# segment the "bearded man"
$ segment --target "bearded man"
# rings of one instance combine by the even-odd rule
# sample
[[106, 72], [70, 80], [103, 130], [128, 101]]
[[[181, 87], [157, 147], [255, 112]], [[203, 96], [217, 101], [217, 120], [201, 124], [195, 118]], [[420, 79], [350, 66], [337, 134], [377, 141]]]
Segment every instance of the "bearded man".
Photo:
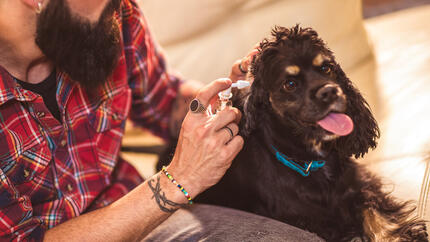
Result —
[[[192, 198], [219, 181], [243, 145], [243, 140], [238, 134], [238, 123], [241, 113], [233, 107], [211, 116], [204, 110], [218, 92], [229, 87], [232, 81], [224, 79], [215, 81], [197, 91], [197, 87], [190, 83], [185, 83], [167, 72], [165, 61], [149, 32], [140, 10], [133, 0], [0, 0], [0, 239], [10, 241], [72, 241], [97, 241], [160, 240], [235, 239], [264, 238], [271, 241], [288, 238], [301, 241], [316, 238], [309, 234], [276, 221], [233, 210], [204, 205], [184, 206], [192, 203]], [[179, 134], [179, 143], [170, 166], [144, 182], [136, 170], [118, 155], [126, 118], [164, 138]], [[238, 62], [232, 66], [231, 79], [235, 80], [242, 77]], [[240, 66], [246, 69], [249, 57]]]

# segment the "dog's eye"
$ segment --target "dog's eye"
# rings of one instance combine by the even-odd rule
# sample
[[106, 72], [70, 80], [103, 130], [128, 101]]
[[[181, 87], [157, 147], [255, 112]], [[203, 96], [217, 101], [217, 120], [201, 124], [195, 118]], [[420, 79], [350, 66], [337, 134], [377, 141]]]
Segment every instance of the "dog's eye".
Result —
[[283, 88], [287, 91], [294, 91], [297, 87], [297, 83], [295, 81], [291, 80], [288, 80], [284, 83]]
[[321, 66], [321, 72], [327, 74], [329, 74], [331, 71], [331, 67], [328, 65], [325, 65]]

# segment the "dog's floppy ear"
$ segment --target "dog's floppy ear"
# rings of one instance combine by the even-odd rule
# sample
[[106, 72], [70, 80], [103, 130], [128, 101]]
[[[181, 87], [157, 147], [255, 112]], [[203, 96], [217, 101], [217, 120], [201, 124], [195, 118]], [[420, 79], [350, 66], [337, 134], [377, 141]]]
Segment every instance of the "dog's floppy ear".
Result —
[[357, 158], [362, 157], [368, 152], [369, 148], [375, 149], [377, 142], [378, 137], [379, 139], [380, 133], [379, 128], [376, 121], [371, 112], [367, 102], [360, 93], [353, 85], [352, 83], [338, 64], [336, 64], [334, 70], [340, 84], [347, 98], [347, 115], [350, 116], [354, 123], [354, 129], [351, 134], [340, 138], [335, 142], [336, 148], [342, 155], [349, 156], [353, 155]]
[[256, 129], [262, 118], [261, 114], [262, 102], [264, 95], [264, 90], [260, 87], [258, 87], [258, 84], [254, 81], [251, 88], [251, 93], [247, 98], [244, 104], [244, 117], [242, 121], [243, 123], [241, 130], [241, 134], [243, 137], [247, 137]]
[[253, 81], [250, 92], [248, 96], [245, 101], [243, 109], [244, 113], [243, 123], [241, 131], [242, 136], [247, 137], [256, 129], [262, 118], [262, 111], [266, 105], [268, 97], [263, 85], [262, 68], [262, 62], [261, 58], [262, 52], [260, 52], [256, 57], [252, 63], [251, 70], [253, 77]]
[[273, 74], [273, 65], [269, 65], [277, 55], [278, 51], [274, 43], [267, 39], [265, 39], [260, 44], [259, 53], [255, 57], [251, 65], [251, 73], [254, 79], [252, 84], [250, 93], [246, 99], [243, 107], [244, 111], [243, 126], [242, 124], [241, 134], [245, 137], [249, 136], [257, 127], [259, 123], [263, 122], [264, 114], [267, 110], [271, 108], [269, 100], [269, 96], [268, 92], [270, 81], [264, 79], [271, 79]]
[[[258, 124], [264, 122], [265, 115], [271, 107], [269, 100], [268, 90], [270, 89], [271, 82], [279, 74], [280, 70], [276, 63], [279, 63], [280, 53], [279, 47], [283, 46], [288, 40], [297, 35], [302, 29], [297, 25], [290, 29], [278, 26], [276, 26], [272, 29], [271, 38], [264, 39], [260, 44], [258, 53], [253, 60], [251, 66], [251, 74], [254, 80], [252, 85], [250, 94], [244, 104], [244, 116], [241, 134], [245, 137], [249, 135], [257, 128]], [[310, 36], [316, 35], [316, 32], [306, 29], [306, 33]]]

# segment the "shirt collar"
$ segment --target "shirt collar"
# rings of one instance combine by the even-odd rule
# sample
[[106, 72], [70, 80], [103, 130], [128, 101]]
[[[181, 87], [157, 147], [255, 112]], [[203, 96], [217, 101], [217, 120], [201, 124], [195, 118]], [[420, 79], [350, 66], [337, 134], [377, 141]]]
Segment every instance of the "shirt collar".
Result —
[[37, 95], [29, 91], [25, 90], [19, 85], [17, 83], [14, 79], [14, 77], [5, 69], [1, 66], [0, 67], [0, 106], [12, 99], [15, 99], [19, 101], [31, 101], [37, 98]]

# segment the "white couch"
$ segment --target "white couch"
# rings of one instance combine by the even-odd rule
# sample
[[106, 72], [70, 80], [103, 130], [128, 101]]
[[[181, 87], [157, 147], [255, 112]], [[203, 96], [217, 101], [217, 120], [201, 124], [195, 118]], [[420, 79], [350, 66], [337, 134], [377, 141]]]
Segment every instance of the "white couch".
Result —
[[[357, 81], [357, 85], [364, 90], [374, 90], [374, 66], [372, 51], [368, 42], [362, 19], [360, 0], [307, 0], [303, 1], [291, 0], [186, 0], [179, 1], [172, 0], [140, 0], [141, 5], [154, 35], [165, 50], [171, 67], [187, 78], [207, 82], [227, 75], [233, 62], [246, 54], [253, 46], [264, 38], [269, 36], [271, 28], [277, 25], [289, 27], [297, 23], [314, 28], [322, 37], [336, 54], [337, 58], [352, 79]], [[372, 105], [376, 108], [377, 102], [374, 92], [365, 93]]]

